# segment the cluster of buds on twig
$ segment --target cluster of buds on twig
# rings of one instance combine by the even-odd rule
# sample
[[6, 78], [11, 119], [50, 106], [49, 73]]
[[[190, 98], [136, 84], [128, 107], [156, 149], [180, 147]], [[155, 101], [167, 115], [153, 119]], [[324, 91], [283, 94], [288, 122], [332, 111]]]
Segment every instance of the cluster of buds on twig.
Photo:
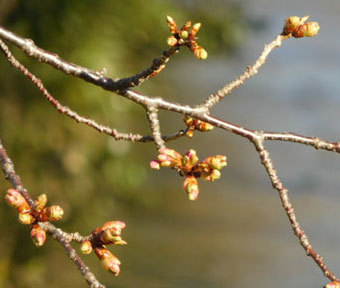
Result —
[[336, 281], [332, 281], [334, 282], [329, 283], [324, 286], [324, 288], [340, 288], [340, 282]]
[[172, 149], [167, 148], [163, 148], [159, 150], [158, 159], [150, 161], [150, 167], [153, 169], [159, 169], [162, 167], [169, 167], [173, 168], [177, 170], [181, 176], [185, 176], [186, 178], [183, 184], [184, 190], [187, 192], [189, 200], [195, 200], [198, 198], [199, 190], [197, 178], [201, 178], [207, 181], [213, 181], [219, 179], [221, 175], [220, 170], [227, 165], [227, 160], [226, 156], [221, 155], [211, 156], [200, 162], [195, 150], [190, 150], [183, 155]]
[[124, 222], [118, 221], [111, 221], [106, 223], [100, 227], [94, 230], [88, 240], [83, 241], [80, 248], [82, 253], [86, 254], [90, 254], [93, 250], [103, 265], [106, 270], [114, 274], [112, 275], [118, 276], [120, 272], [120, 260], [107, 249], [105, 245], [125, 245], [128, 243], [121, 239], [121, 234], [122, 230], [126, 226]]
[[13, 207], [16, 208], [19, 214], [18, 217], [19, 222], [26, 225], [31, 225], [31, 237], [35, 245], [39, 247], [45, 243], [46, 237], [46, 232], [39, 226], [38, 222], [56, 221], [60, 220], [64, 214], [63, 210], [60, 206], [54, 205], [46, 207], [47, 202], [47, 198], [46, 194], [39, 195], [34, 203], [33, 207], [31, 208], [23, 196], [18, 190], [12, 188], [7, 191], [5, 198], [8, 204]]
[[194, 118], [190, 116], [185, 116], [184, 121], [185, 123], [188, 127], [186, 134], [186, 135], [191, 138], [192, 136], [193, 138], [194, 130], [197, 130], [203, 132], [209, 131], [213, 129], [214, 127], [214, 126], [206, 122]]
[[167, 16], [167, 21], [170, 31], [172, 35], [168, 37], [167, 41], [168, 45], [172, 47], [176, 46], [186, 46], [190, 48], [190, 49], [198, 59], [206, 59], [208, 55], [207, 51], [202, 47], [198, 45], [196, 35], [199, 30], [201, 26], [201, 23], [196, 23], [193, 25], [191, 25], [191, 20], [185, 23], [180, 30], [175, 21], [171, 16]]
[[307, 37], [311, 37], [316, 36], [320, 28], [317, 22], [310, 22], [306, 23], [307, 19], [308, 20], [309, 16], [300, 17], [296, 16], [289, 16], [285, 21], [284, 29], [283, 30], [283, 34], [287, 35], [291, 34], [296, 38]]

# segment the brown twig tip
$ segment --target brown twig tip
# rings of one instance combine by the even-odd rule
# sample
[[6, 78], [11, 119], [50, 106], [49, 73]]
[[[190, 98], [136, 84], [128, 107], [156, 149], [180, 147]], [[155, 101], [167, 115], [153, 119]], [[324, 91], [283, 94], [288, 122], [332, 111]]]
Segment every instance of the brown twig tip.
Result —
[[296, 16], [290, 16], [285, 20], [285, 24], [283, 30], [283, 34], [287, 35], [291, 34], [296, 38], [308, 37], [312, 37], [317, 35], [320, 28], [318, 23], [316, 22], [310, 22], [306, 23], [306, 22], [309, 18], [309, 16], [300, 17]]
[[191, 21], [187, 21], [182, 27], [183, 28], [179, 29], [176, 22], [171, 16], [167, 16], [167, 21], [170, 31], [172, 35], [168, 37], [167, 42], [168, 46], [174, 47], [187, 46], [193, 53], [197, 58], [203, 60], [207, 58], [208, 54], [206, 50], [202, 47], [198, 45], [196, 35], [199, 30], [201, 26], [201, 23], [195, 23], [191, 28]]

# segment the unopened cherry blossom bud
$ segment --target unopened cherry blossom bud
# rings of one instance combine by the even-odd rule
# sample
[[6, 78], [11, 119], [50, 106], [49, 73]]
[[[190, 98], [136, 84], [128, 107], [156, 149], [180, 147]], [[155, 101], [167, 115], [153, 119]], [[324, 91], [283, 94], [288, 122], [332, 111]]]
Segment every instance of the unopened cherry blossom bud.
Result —
[[159, 170], [161, 166], [160, 165], [160, 161], [156, 160], [151, 160], [149, 163], [149, 164], [151, 168], [152, 169]]
[[194, 118], [190, 116], [185, 116], [183, 120], [186, 125], [189, 126], [193, 126], [194, 124]]
[[334, 282], [329, 283], [324, 286], [324, 288], [340, 288], [340, 282], [336, 281], [332, 281]]
[[29, 225], [33, 223], [35, 219], [34, 218], [30, 213], [19, 213], [18, 217], [18, 221], [22, 224], [27, 225]]
[[163, 148], [159, 150], [160, 154], [158, 156], [158, 160], [160, 161], [160, 165], [164, 167], [175, 167], [180, 165], [180, 160], [181, 162], [182, 155], [180, 154], [176, 151], [172, 149], [167, 148]]
[[214, 181], [220, 178], [221, 176], [221, 172], [219, 170], [215, 169], [214, 169], [212, 170], [207, 174], [203, 175], [202, 174], [202, 178], [205, 180], [210, 181]]
[[47, 197], [46, 194], [42, 194], [38, 196], [36, 202], [35, 200], [34, 209], [35, 211], [40, 212], [43, 210], [46, 205], [47, 201]]
[[167, 44], [172, 47], [176, 45], [178, 42], [178, 40], [172, 35], [168, 37], [167, 40]]
[[90, 254], [92, 251], [93, 250], [91, 242], [87, 240], [86, 240], [82, 242], [80, 248], [81, 252], [84, 254]]
[[297, 38], [306, 37], [312, 37], [317, 35], [320, 28], [317, 22], [309, 22], [298, 27], [296, 31], [293, 32], [293, 36]]
[[24, 197], [22, 196], [20, 192], [15, 189], [11, 188], [10, 189], [9, 188], [5, 197], [6, 200], [9, 205], [15, 208], [20, 212], [23, 213], [30, 211], [30, 208]]
[[188, 31], [185, 30], [180, 32], [180, 37], [183, 39], [187, 39], [189, 35]]
[[191, 24], [191, 21], [187, 21], [183, 26], [181, 29], [181, 30], [186, 31], [190, 28]]
[[183, 184], [183, 187], [186, 192], [187, 192], [189, 200], [193, 201], [197, 199], [198, 198], [199, 190], [198, 183], [197, 179], [193, 176], [187, 176]]
[[300, 25], [304, 24], [304, 23], [308, 18], [308, 16], [302, 18], [297, 16], [289, 16], [285, 21], [284, 29], [284, 33], [287, 34], [293, 33]]
[[167, 22], [171, 33], [173, 34], [177, 33], [177, 25], [175, 21], [172, 17], [168, 15], [167, 18]]
[[222, 155], [217, 155], [215, 156], [206, 158], [204, 161], [206, 163], [213, 169], [217, 169], [219, 170], [226, 166], [227, 164], [227, 160], [226, 156]]
[[182, 165], [182, 169], [185, 170], [189, 170], [198, 162], [199, 158], [198, 158], [195, 150], [191, 149], [183, 156], [182, 160], [181, 158]]
[[120, 265], [121, 263], [117, 257], [113, 255], [110, 251], [103, 247], [97, 247], [96, 249], [95, 247], [95, 252], [98, 257], [106, 270], [112, 272], [114, 276], [118, 276], [120, 272]]
[[45, 212], [47, 216], [50, 221], [56, 221], [60, 220], [63, 216], [64, 212], [62, 208], [61, 207], [57, 205], [53, 205], [53, 206], [48, 207], [44, 209]]
[[193, 52], [196, 57], [196, 58], [204, 60], [207, 58], [208, 54], [207, 52], [203, 47], [199, 46], [198, 47], [198, 48], [193, 51], [195, 52]]
[[32, 227], [30, 234], [34, 244], [38, 247], [42, 247], [46, 240], [46, 234], [45, 230], [44, 230], [37, 224]]
[[201, 23], [195, 23], [192, 27], [190, 34], [191, 37], [194, 37], [196, 35], [199, 30], [201, 26]]

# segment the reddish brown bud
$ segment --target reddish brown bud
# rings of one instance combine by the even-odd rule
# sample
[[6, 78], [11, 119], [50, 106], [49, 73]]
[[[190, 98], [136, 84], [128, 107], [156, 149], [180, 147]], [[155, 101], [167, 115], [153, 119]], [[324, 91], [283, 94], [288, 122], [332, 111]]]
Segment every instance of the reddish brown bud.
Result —
[[304, 24], [306, 20], [310, 17], [309, 16], [301, 17], [303, 18], [296, 16], [289, 16], [285, 21], [284, 29], [283, 30], [285, 34], [289, 34], [292, 33], [297, 30], [299, 26]]
[[210, 169], [216, 169], [220, 170], [221, 169], [227, 165], [227, 160], [226, 156], [222, 155], [217, 155], [215, 156], [206, 158], [204, 161], [206, 163], [212, 168]]
[[153, 169], [159, 170], [161, 166], [160, 165], [160, 161], [156, 160], [151, 160], [149, 163], [149, 164], [152, 170]]
[[117, 257], [113, 255], [110, 251], [103, 247], [97, 247], [96, 249], [95, 247], [95, 252], [98, 257], [106, 270], [112, 272], [114, 276], [118, 276], [120, 272], [120, 265], [121, 263]]
[[44, 209], [44, 211], [50, 221], [56, 221], [60, 220], [63, 216], [64, 212], [62, 208], [61, 207], [57, 205], [53, 205], [53, 206], [48, 207]]
[[42, 247], [46, 240], [46, 232], [37, 224], [32, 227], [30, 234], [34, 244], [38, 247]]
[[176, 45], [178, 42], [178, 40], [172, 35], [168, 37], [167, 40], [167, 44], [172, 47]]
[[37, 212], [41, 212], [44, 208], [47, 202], [47, 198], [46, 194], [40, 194], [42, 195], [38, 196], [37, 200], [35, 202], [34, 206], [34, 210]]
[[80, 249], [83, 254], [90, 254], [92, 251], [92, 245], [90, 241], [86, 240], [85, 241], [81, 243]]
[[181, 163], [181, 161], [182, 155], [180, 154], [176, 151], [172, 149], [167, 148], [163, 148], [159, 150], [160, 154], [158, 155], [158, 159], [160, 163], [161, 166], [166, 167], [175, 167], [180, 165]]
[[336, 281], [332, 281], [334, 282], [329, 283], [324, 286], [324, 288], [340, 288], [340, 282]]
[[199, 46], [198, 45], [197, 50], [196, 48], [193, 52], [196, 57], [196, 58], [204, 60], [208, 57], [208, 53], [207, 52], [203, 47]]
[[168, 15], [167, 17], [167, 21], [169, 28], [170, 32], [173, 34], [177, 33], [178, 31], [177, 25], [175, 21], [172, 17]]
[[24, 197], [20, 194], [20, 192], [15, 189], [11, 188], [10, 189], [9, 188], [5, 197], [6, 200], [9, 205], [15, 208], [21, 213], [29, 212], [30, 210], [30, 208]]
[[190, 149], [183, 157], [181, 160], [182, 163], [181, 168], [185, 171], [189, 172], [196, 163], [198, 162], [199, 158], [198, 158], [195, 150], [191, 149]]
[[35, 219], [34, 218], [30, 213], [19, 213], [18, 217], [18, 221], [22, 224], [27, 225], [29, 225], [33, 223]]
[[191, 24], [191, 21], [187, 21], [182, 27], [181, 29], [182, 31], [186, 31], [190, 28]]
[[198, 183], [197, 179], [193, 176], [187, 176], [183, 184], [183, 187], [186, 192], [187, 192], [189, 200], [193, 201], [197, 199], [198, 198], [199, 190]]
[[297, 38], [306, 37], [312, 37], [317, 35], [320, 28], [317, 22], [310, 22], [299, 26], [297, 30], [293, 32], [293, 36]]
[[210, 173], [204, 174], [203, 173], [202, 178], [205, 180], [210, 181], [214, 181], [220, 178], [221, 176], [221, 174], [219, 170], [215, 169], [212, 170], [208, 172]]
[[201, 26], [201, 23], [195, 23], [192, 27], [191, 31], [190, 32], [190, 38], [194, 38], [197, 33], [199, 30]]

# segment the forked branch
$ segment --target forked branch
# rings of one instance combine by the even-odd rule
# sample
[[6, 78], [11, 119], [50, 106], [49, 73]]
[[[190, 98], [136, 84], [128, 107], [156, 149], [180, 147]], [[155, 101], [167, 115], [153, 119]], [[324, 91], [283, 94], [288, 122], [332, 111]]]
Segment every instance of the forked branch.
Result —
[[[312, 247], [306, 234], [301, 227], [298, 221], [287, 191], [278, 176], [269, 153], [265, 147], [265, 141], [284, 141], [301, 144], [338, 153], [340, 152], [340, 143], [327, 141], [314, 137], [304, 136], [293, 133], [281, 132], [267, 132], [245, 128], [225, 120], [219, 119], [210, 114], [211, 108], [241, 85], [248, 79], [256, 75], [274, 49], [281, 46], [283, 41], [292, 37], [297, 38], [315, 36], [320, 28], [316, 22], [307, 22], [308, 17], [291, 16], [286, 21], [282, 33], [276, 36], [274, 40], [265, 46], [263, 51], [253, 65], [247, 67], [244, 73], [208, 97], [201, 103], [195, 106], [170, 102], [160, 97], [154, 97], [134, 91], [131, 87], [138, 86], [157, 74], [163, 69], [171, 56], [179, 51], [180, 47], [185, 46], [189, 48], [198, 59], [206, 59], [208, 55], [204, 48], [198, 45], [196, 35], [201, 26], [200, 22], [193, 25], [189, 21], [179, 29], [173, 18], [168, 15], [167, 20], [171, 34], [167, 42], [170, 47], [159, 57], [153, 60], [152, 65], [136, 75], [122, 79], [105, 77], [102, 73], [65, 61], [57, 55], [44, 50], [35, 45], [32, 40], [23, 38], [0, 26], [0, 38], [15, 45], [29, 56], [48, 64], [61, 72], [75, 76], [133, 101], [141, 105], [145, 108], [152, 136], [144, 136], [137, 134], [121, 133], [114, 129], [102, 125], [89, 118], [81, 116], [67, 107], [62, 105], [49, 93], [40, 80], [14, 58], [7, 46], [0, 39], [0, 47], [11, 65], [28, 77], [50, 103], [60, 112], [78, 122], [83, 123], [99, 131], [114, 137], [115, 140], [125, 140], [133, 142], [154, 142], [159, 153], [158, 157], [150, 162], [151, 168], [156, 169], [169, 166], [185, 178], [183, 186], [190, 200], [196, 200], [199, 192], [198, 179], [213, 181], [221, 177], [220, 170], [227, 165], [227, 158], [222, 155], [211, 156], [200, 162], [195, 150], [190, 150], [183, 154], [171, 149], [166, 146], [166, 142], [184, 136], [193, 137], [195, 130], [206, 132], [216, 127], [250, 140], [254, 144], [263, 165], [273, 186], [279, 193], [282, 205], [288, 217], [293, 231], [306, 252], [320, 268], [324, 275], [333, 282], [326, 285], [327, 288], [340, 288], [339, 280], [326, 265], [323, 259]], [[120, 237], [120, 231], [126, 226], [122, 222], [108, 223], [97, 229], [89, 236], [83, 237], [78, 234], [68, 234], [55, 227], [47, 221], [38, 224], [63, 245], [68, 255], [81, 270], [87, 282], [94, 287], [103, 287], [94, 277], [70, 245], [71, 241], [82, 243], [82, 251], [86, 253], [93, 249], [97, 255], [111, 272], [116, 273], [120, 263], [118, 259], [112, 258], [104, 245], [113, 244], [127, 244]], [[160, 109], [175, 112], [183, 115], [187, 129], [183, 129], [171, 136], [162, 136], [158, 114]], [[23, 187], [3, 147], [0, 145], [0, 155], [5, 174], [33, 210], [36, 204]]]

